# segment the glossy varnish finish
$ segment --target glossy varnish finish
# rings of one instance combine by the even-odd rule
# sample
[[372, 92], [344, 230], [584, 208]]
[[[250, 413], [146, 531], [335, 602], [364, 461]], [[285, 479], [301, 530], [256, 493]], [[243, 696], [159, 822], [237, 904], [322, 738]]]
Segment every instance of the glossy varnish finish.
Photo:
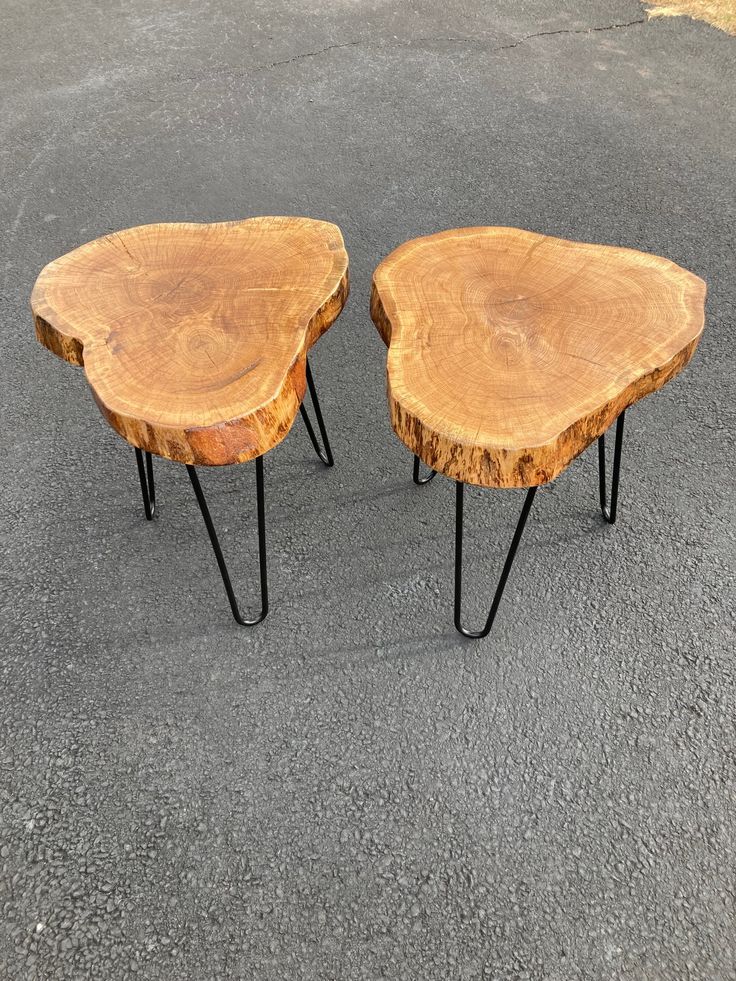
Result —
[[297, 217], [260, 217], [241, 221], [207, 224], [182, 223], [139, 226], [89, 242], [46, 266], [38, 277], [31, 300], [37, 335], [42, 344], [71, 363], [82, 365], [103, 415], [124, 438], [137, 447], [186, 464], [222, 465], [253, 459], [275, 446], [288, 433], [306, 389], [306, 352], [339, 315], [348, 295], [348, 262], [340, 230], [332, 223]]
[[511, 228], [485, 227], [452, 230], [406, 242], [385, 259], [374, 272], [370, 314], [388, 347], [388, 397], [393, 428], [402, 441], [430, 467], [455, 479], [488, 487], [531, 487], [553, 479], [630, 405], [674, 377], [692, 357], [703, 329], [705, 285], [701, 279], [664, 258], [627, 249], [572, 242]]

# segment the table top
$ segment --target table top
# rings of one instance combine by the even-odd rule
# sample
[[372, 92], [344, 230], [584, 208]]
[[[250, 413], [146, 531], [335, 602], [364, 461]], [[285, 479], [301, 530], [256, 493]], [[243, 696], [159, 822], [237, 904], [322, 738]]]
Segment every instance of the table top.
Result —
[[138, 226], [94, 240], [48, 264], [38, 277], [30, 300], [38, 338], [46, 347], [71, 363], [82, 365], [99, 407], [112, 426], [134, 446], [186, 464], [219, 465], [240, 462], [259, 456], [281, 441], [289, 430], [306, 390], [306, 352], [340, 314], [348, 295], [348, 260], [340, 230], [332, 223], [297, 217], [259, 217], [239, 221], [208, 224], [173, 223]]
[[380, 263], [373, 276], [371, 315], [388, 348], [388, 397], [393, 428], [402, 441], [429, 466], [454, 479], [489, 487], [530, 487], [552, 480], [630, 405], [674, 377], [692, 357], [704, 327], [705, 282], [667, 259], [628, 249], [573, 242], [512, 228], [481, 227], [450, 230], [405, 242]]

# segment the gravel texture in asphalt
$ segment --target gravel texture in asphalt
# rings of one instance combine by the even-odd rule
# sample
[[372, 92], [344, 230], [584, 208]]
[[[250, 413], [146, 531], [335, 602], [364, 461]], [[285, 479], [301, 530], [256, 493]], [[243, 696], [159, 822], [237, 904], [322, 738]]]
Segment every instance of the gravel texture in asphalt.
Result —
[[[1, 121], [2, 613], [0, 752], [0, 978], [5, 979], [462, 979], [723, 979], [736, 977], [734, 614], [735, 45], [724, 33], [684, 18], [651, 21], [635, 0], [412, 0], [248, 0], [44, 4], [5, 0], [0, 55], [5, 110]], [[467, 643], [452, 629], [453, 487], [441, 477], [422, 489], [411, 483], [411, 455], [390, 433], [385, 402], [385, 350], [367, 315], [374, 264], [401, 241], [445, 227], [501, 223], [661, 253], [702, 275], [710, 285], [707, 329], [693, 363], [677, 380], [628, 412], [618, 525], [608, 528], [598, 514], [594, 448], [539, 493], [492, 637]], [[265, 462], [272, 613], [260, 628], [241, 630], [233, 623], [185, 470], [157, 460], [158, 516], [144, 521], [133, 452], [101, 419], [81, 373], [53, 357], [35, 342], [27, 299], [38, 270], [53, 257], [110, 230], [158, 220], [217, 220], [263, 214], [309, 214], [339, 223], [351, 257], [353, 296], [311, 359], [337, 463], [327, 471], [315, 459], [301, 421]], [[481, 620], [524, 493], [470, 490], [466, 496], [466, 616]], [[200, 474], [244, 608], [256, 603], [254, 467], [248, 465]]]

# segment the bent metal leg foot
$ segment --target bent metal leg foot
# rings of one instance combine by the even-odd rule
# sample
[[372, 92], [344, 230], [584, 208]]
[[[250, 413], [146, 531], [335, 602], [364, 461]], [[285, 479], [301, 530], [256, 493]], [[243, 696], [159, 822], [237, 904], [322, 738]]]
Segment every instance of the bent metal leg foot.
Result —
[[234, 618], [241, 626], [252, 626], [264, 620], [268, 612], [268, 591], [266, 557], [263, 457], [259, 456], [256, 460], [257, 510], [260, 579], [261, 601], [261, 611], [255, 618], [247, 619], [242, 616], [236, 599], [227, 568], [196, 469], [190, 465], [186, 467], [209, 535]]

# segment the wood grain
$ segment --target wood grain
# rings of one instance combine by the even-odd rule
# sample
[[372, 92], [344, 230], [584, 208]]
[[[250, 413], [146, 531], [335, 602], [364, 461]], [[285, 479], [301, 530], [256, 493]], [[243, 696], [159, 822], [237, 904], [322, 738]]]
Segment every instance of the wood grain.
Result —
[[348, 260], [340, 230], [333, 224], [300, 217], [259, 217], [235, 222], [158, 224], [135, 227], [97, 239], [48, 264], [39, 275], [30, 299], [38, 340], [70, 363], [82, 365], [99, 407], [110, 424], [134, 446], [183, 463], [217, 465], [246, 461], [266, 452], [283, 439], [290, 428], [306, 391], [306, 353], [341, 312], [348, 295]]
[[482, 227], [451, 230], [406, 242], [380, 263], [373, 276], [371, 315], [388, 348], [387, 367], [388, 399], [393, 430], [427, 465], [451, 478], [487, 487], [531, 487], [551, 481], [613, 422], [622, 410], [672, 379], [691, 359], [703, 330], [706, 287], [701, 279], [664, 258], [627, 249], [572, 242], [511, 228]]

